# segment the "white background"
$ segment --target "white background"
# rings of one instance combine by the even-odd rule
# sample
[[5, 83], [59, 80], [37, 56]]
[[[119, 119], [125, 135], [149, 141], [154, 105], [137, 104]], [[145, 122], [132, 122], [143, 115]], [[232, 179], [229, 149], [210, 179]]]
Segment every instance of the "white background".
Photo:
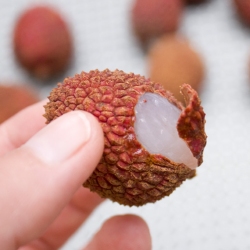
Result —
[[[156, 203], [137, 208], [126, 207], [107, 201], [103, 203], [65, 246], [61, 250], [78, 250], [87, 242], [106, 219], [114, 215], [128, 213], [138, 214], [144, 218], [149, 225], [152, 236], [154, 250], [245, 250], [250, 249], [250, 219], [249, 215], [250, 207], [250, 85], [248, 64], [250, 55], [250, 30], [241, 25], [238, 20], [231, 0], [212, 0], [207, 4], [186, 8], [179, 32], [187, 37], [196, 49], [202, 55], [206, 65], [206, 77], [201, 97], [206, 115], [206, 128], [208, 140], [204, 155], [204, 162], [198, 170], [198, 176], [192, 180], [187, 181], [170, 196]], [[64, 15], [70, 24], [75, 44], [75, 57], [71, 66], [64, 76], [72, 76], [76, 73], [93, 69], [117, 69], [147, 75], [147, 61], [131, 31], [130, 20], [130, 12], [132, 0], [70, 0], [54, 0], [53, 3]], [[45, 98], [56, 83], [64, 78], [54, 79], [47, 85], [31, 77], [15, 62], [12, 46], [12, 34], [15, 21], [19, 13], [33, 3], [44, 3], [50, 1], [12, 0], [5, 1], [0, 0], [0, 82], [11, 82], [22, 83], [38, 90], [41, 98]]]

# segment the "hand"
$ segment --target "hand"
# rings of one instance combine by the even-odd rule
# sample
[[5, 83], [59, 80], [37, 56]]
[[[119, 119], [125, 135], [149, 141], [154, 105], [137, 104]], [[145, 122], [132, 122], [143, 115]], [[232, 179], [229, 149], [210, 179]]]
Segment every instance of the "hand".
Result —
[[[82, 183], [90, 176], [100, 159], [103, 149], [103, 132], [98, 122], [91, 114], [80, 111], [70, 112], [60, 117], [45, 127], [45, 119], [41, 116], [44, 112], [43, 105], [46, 103], [42, 102], [27, 108], [0, 125], [0, 220], [1, 224], [0, 231], [0, 242], [1, 248], [6, 250], [13, 249], [25, 250], [38, 249], [44, 250], [49, 249], [58, 249], [86, 219], [102, 200], [99, 196], [82, 187]], [[141, 249], [146, 250], [151, 249], [151, 240], [147, 225], [141, 218], [133, 215], [116, 216], [106, 221], [100, 230], [86, 247], [86, 250], [108, 249], [125, 250]]]

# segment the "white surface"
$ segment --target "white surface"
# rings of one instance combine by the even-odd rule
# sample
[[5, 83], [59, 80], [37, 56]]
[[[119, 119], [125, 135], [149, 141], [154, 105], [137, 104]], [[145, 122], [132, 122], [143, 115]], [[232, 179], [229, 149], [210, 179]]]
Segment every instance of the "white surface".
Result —
[[[151, 230], [154, 250], [245, 250], [250, 249], [250, 152], [250, 97], [248, 73], [248, 61], [250, 53], [250, 30], [242, 27], [237, 20], [230, 0], [212, 0], [209, 4], [187, 9], [181, 27], [181, 32], [186, 35], [197, 49], [203, 55], [207, 68], [207, 74], [202, 96], [203, 104], [207, 120], [206, 129], [208, 136], [208, 141], [204, 156], [204, 163], [198, 170], [198, 176], [191, 181], [187, 181], [170, 196], [156, 203], [137, 208], [124, 207], [107, 201], [100, 206], [67, 244], [61, 249], [66, 250], [78, 250], [84, 245], [107, 218], [117, 214], [131, 213], [138, 214], [146, 220]], [[72, 75], [83, 70], [111, 68], [118, 68], [127, 72], [131, 71], [136, 73], [145, 74], [146, 70], [146, 64], [145, 57], [140, 49], [131, 33], [129, 19], [129, 11], [132, 0], [99, 0], [95, 1], [61, 0], [54, 0], [53, 4], [59, 7], [66, 16], [72, 27], [76, 50], [74, 64], [65, 75]], [[42, 97], [46, 96], [54, 84], [45, 86], [35, 83], [35, 79], [30, 78], [15, 62], [11, 45], [11, 34], [16, 15], [34, 1], [24, 0], [1, 0], [0, 17], [0, 56], [1, 60], [0, 81], [7, 80], [24, 82], [39, 89]]]

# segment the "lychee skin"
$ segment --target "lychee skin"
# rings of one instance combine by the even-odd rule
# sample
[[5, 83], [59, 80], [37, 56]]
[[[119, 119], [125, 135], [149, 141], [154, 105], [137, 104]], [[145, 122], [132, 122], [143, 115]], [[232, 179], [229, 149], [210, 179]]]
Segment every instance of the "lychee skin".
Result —
[[202, 162], [202, 155], [206, 142], [206, 136], [204, 130], [205, 116], [196, 92], [190, 86], [186, 85], [182, 88], [188, 104], [185, 108], [168, 92], [159, 84], [154, 83], [143, 77], [132, 73], [128, 74], [118, 70], [112, 72], [108, 70], [101, 71], [95, 70], [88, 73], [83, 72], [70, 78], [66, 78], [62, 84], [58, 84], [57, 88], [53, 89], [49, 97], [49, 101], [45, 106], [45, 116], [48, 123], [65, 113], [75, 110], [85, 110], [97, 117], [104, 131], [105, 146], [103, 155], [101, 160], [93, 173], [83, 185], [103, 197], [124, 205], [135, 206], [143, 205], [149, 202], [154, 202], [164, 197], [169, 195], [185, 180], [194, 176], [195, 171], [181, 163], [176, 163], [163, 156], [157, 154], [153, 155], [146, 151], [136, 138], [134, 127], [135, 117], [135, 113], [134, 108], [139, 98], [143, 93], [148, 92], [155, 93], [166, 98], [174, 105], [182, 111], [179, 121], [177, 125], [180, 137], [186, 141], [190, 148], [193, 154], [198, 160], [199, 166]]
[[246, 0], [235, 0], [233, 1], [239, 16], [242, 21], [243, 22], [248, 26], [250, 26], [250, 1]]
[[182, 0], [135, 0], [131, 15], [133, 29], [134, 29], [135, 33], [140, 39], [144, 43], [150, 39], [156, 37], [165, 33], [173, 32], [177, 30], [179, 26], [181, 19], [183, 11], [183, 5]]
[[44, 79], [55, 76], [65, 70], [69, 63], [72, 55], [73, 48], [71, 35], [65, 22], [59, 14], [54, 10], [45, 6], [38, 6], [28, 10], [22, 14], [16, 24], [14, 32], [14, 48], [15, 54], [19, 62], [32, 74], [39, 78]]
[[6, 85], [0, 84], [0, 124], [24, 108], [35, 103], [39, 100], [35, 93], [34, 93], [25, 87], [19, 86], [10, 85]]

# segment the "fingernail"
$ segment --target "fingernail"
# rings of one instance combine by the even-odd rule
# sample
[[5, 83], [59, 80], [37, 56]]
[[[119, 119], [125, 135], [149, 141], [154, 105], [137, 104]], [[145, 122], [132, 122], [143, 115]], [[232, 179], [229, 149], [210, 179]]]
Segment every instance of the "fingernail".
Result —
[[40, 131], [25, 144], [25, 146], [29, 147], [37, 157], [39, 157], [44, 163], [51, 164], [60, 163], [68, 159], [88, 141], [90, 137], [91, 133], [91, 126], [88, 119], [83, 112], [79, 111], [74, 111], [66, 114], [60, 117], [53, 121], [48, 125]]

